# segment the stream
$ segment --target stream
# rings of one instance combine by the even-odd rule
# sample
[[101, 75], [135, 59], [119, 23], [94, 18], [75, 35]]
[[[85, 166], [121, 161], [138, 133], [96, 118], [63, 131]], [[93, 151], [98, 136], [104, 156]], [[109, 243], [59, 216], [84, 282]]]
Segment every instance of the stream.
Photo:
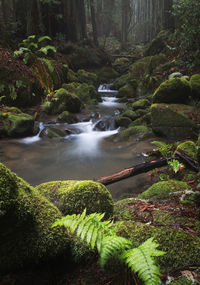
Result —
[[[124, 108], [124, 104], [119, 102], [115, 95], [117, 91], [110, 90], [108, 85], [101, 85], [98, 90], [102, 96], [102, 102], [88, 110], [86, 110], [79, 116], [80, 122], [75, 124], [61, 124], [38, 122], [39, 126], [39, 131], [36, 136], [19, 139], [0, 139], [0, 161], [21, 177], [34, 186], [44, 182], [56, 180], [66, 180], [73, 179], [77, 180], [86, 179], [93, 179], [108, 175], [140, 163], [144, 162], [144, 157], [143, 153], [152, 149], [152, 146], [149, 140], [139, 142], [136, 137], [133, 142], [115, 142], [107, 140], [107, 138], [117, 133], [119, 129], [115, 128], [114, 121], [114, 116], [118, 115], [120, 110]], [[114, 184], [107, 187], [111, 193], [114, 199], [131, 194], [142, 192], [150, 182], [149, 174], [142, 174]], [[70, 127], [74, 132], [66, 135], [64, 138], [54, 139], [41, 138], [40, 135], [46, 126], [52, 126], [64, 130]]]

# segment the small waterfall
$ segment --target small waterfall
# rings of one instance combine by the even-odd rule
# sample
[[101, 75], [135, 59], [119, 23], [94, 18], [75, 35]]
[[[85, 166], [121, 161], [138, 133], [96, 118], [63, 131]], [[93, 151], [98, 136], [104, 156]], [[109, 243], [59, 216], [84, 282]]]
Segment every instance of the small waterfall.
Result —
[[40, 134], [45, 127], [43, 123], [41, 121], [39, 124], [39, 131], [37, 135], [30, 137], [28, 137], [21, 139], [21, 142], [27, 144], [31, 144], [35, 142], [37, 142], [41, 140], [40, 135]]
[[118, 92], [117, 90], [113, 90], [111, 89], [112, 85], [113, 84], [103, 84], [99, 86], [98, 91], [100, 93], [113, 93], [114, 94]]

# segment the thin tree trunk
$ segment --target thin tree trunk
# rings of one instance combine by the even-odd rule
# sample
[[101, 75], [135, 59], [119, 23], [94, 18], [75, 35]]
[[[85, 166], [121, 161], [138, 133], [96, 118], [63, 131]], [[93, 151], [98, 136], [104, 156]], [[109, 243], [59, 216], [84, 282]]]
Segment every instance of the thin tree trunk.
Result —
[[98, 46], [98, 38], [97, 27], [96, 22], [95, 9], [94, 0], [90, 0], [90, 4], [91, 18], [92, 25], [93, 31], [93, 40], [95, 45]]

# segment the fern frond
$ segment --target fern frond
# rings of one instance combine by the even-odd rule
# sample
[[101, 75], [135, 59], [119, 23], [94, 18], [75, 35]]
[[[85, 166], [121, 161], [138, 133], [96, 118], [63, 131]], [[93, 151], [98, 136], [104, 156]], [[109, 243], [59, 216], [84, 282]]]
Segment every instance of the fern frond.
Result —
[[159, 147], [160, 148], [166, 148], [168, 145], [163, 142], [159, 141], [152, 141], [151, 144], [153, 144]]
[[101, 246], [101, 249], [99, 253], [100, 255], [100, 266], [102, 266], [103, 267], [110, 258], [117, 255], [118, 256], [120, 256], [124, 250], [129, 248], [132, 246], [132, 242], [131, 241], [119, 236], [107, 236], [103, 238]]
[[51, 37], [47, 36], [42, 36], [38, 38], [38, 43], [39, 43], [45, 40], [50, 40], [51, 41], [52, 40]]
[[56, 48], [53, 46], [48, 45], [44, 47], [42, 47], [37, 51], [44, 53], [46, 55], [47, 55], [49, 50], [54, 51], [52, 52], [56, 52]]
[[131, 249], [126, 252], [122, 255], [122, 258], [131, 270], [132, 272], [137, 273], [140, 279], [143, 280], [145, 285], [158, 285], [160, 281], [159, 274], [160, 276], [160, 272], [158, 267], [155, 263], [155, 261], [152, 257], [164, 255], [165, 253], [161, 251], [156, 249], [158, 245], [154, 240], [153, 242], [153, 238], [150, 238], [140, 246], [137, 248]]

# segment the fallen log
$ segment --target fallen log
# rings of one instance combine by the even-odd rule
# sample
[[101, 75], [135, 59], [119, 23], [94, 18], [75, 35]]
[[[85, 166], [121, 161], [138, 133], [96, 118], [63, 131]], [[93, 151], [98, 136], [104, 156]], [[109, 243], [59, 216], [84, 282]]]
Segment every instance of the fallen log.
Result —
[[101, 183], [105, 185], [108, 185], [122, 180], [139, 174], [147, 172], [156, 168], [158, 168], [167, 165], [167, 159], [165, 158], [159, 158], [159, 159], [148, 162], [142, 163], [138, 165], [125, 169], [121, 171], [108, 176], [102, 177], [98, 179], [95, 179], [95, 181]]
[[103, 183], [101, 184], [108, 185], [126, 179], [130, 177], [135, 176], [142, 173], [145, 173], [154, 169], [157, 168], [167, 165], [169, 160], [174, 159], [180, 160], [185, 164], [189, 166], [193, 171], [198, 172], [200, 171], [200, 169], [194, 164], [196, 162], [177, 151], [175, 153], [175, 157], [168, 158], [161, 158], [149, 162], [145, 162], [135, 166], [125, 169], [121, 171], [108, 176], [106, 176], [93, 180], [96, 182]]

